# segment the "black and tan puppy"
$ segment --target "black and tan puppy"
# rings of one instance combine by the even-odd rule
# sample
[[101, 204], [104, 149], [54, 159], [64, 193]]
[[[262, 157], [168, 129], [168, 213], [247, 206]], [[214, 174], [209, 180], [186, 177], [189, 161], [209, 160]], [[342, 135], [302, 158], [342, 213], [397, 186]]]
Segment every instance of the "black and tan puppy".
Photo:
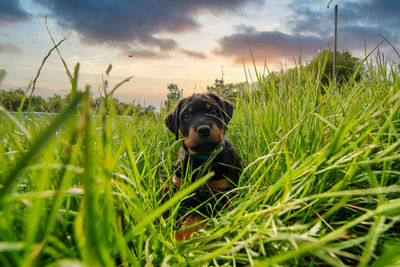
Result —
[[166, 126], [175, 134], [177, 141], [181, 134], [183, 138], [182, 147], [179, 153], [179, 158], [177, 162], [174, 166], [175, 174], [173, 179], [174, 187], [179, 188], [192, 181], [203, 176], [210, 171], [214, 172], [214, 176], [208, 180], [208, 182], [200, 188], [196, 190], [194, 195], [184, 200], [181, 204], [182, 214], [189, 210], [196, 209], [197, 213], [193, 213], [182, 224], [181, 228], [189, 228], [185, 231], [182, 231], [176, 235], [176, 239], [180, 240], [189, 238], [191, 233], [197, 231], [199, 226], [189, 227], [193, 224], [197, 224], [205, 219], [202, 215], [209, 217], [213, 215], [216, 211], [228, 204], [229, 198], [225, 193], [237, 186], [242, 167], [241, 161], [230, 141], [223, 138], [233, 112], [233, 105], [228, 101], [220, 98], [216, 95], [211, 93], [205, 94], [195, 94], [190, 97], [180, 100], [176, 105], [173, 111], [168, 114], [165, 120]]

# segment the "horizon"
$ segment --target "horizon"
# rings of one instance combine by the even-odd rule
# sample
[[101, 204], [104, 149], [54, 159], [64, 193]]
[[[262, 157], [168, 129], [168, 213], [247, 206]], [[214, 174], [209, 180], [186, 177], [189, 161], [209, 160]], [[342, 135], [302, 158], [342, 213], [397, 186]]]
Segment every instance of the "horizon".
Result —
[[[135, 98], [139, 104], [158, 106], [166, 99], [168, 84], [175, 83], [184, 92], [184, 96], [203, 91], [217, 79], [224, 78], [225, 83], [237, 83], [245, 81], [243, 62], [251, 69], [252, 52], [257, 66], [262, 68], [265, 63], [272, 72], [293, 67], [300, 54], [305, 62], [320, 50], [329, 46], [332, 42], [334, 5], [339, 5], [338, 22], [338, 51], [347, 50], [359, 58], [377, 46], [385, 37], [397, 48], [400, 44], [400, 30], [395, 26], [400, 24], [400, 2], [388, 0], [342, 1], [291, 1], [247, 0], [194, 1], [186, 2], [158, 0], [143, 3], [138, 1], [122, 1], [118, 3], [106, 0], [94, 2], [89, 0], [80, 1], [78, 5], [66, 0], [19, 0], [14, 1], [0, 0], [0, 68], [8, 73], [0, 85], [0, 89], [25, 89], [36, 73], [44, 57], [53, 46], [44, 22], [46, 16], [48, 26], [56, 42], [68, 38], [58, 47], [71, 72], [76, 63], [80, 62], [79, 88], [89, 84], [94, 95], [107, 68], [111, 63], [110, 87], [130, 76], [135, 77], [116, 91], [116, 98], [129, 104]], [[64, 95], [70, 91], [69, 79], [55, 50], [46, 62], [36, 85], [35, 94], [47, 97], [56, 94]], [[399, 59], [389, 44], [383, 43], [378, 50], [398, 63]]]

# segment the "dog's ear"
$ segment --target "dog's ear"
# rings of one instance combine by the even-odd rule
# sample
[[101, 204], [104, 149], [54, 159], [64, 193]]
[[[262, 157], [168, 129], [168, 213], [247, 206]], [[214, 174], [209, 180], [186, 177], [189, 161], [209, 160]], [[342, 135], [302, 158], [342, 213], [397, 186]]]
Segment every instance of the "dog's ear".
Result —
[[229, 122], [232, 117], [233, 113], [233, 105], [227, 100], [221, 98], [215, 94], [213, 93], [208, 93], [208, 95], [217, 101], [223, 113], [224, 119], [224, 121], [226, 125], [227, 126]]
[[168, 113], [165, 119], [165, 123], [169, 130], [175, 134], [177, 141], [179, 138], [179, 115], [181, 111], [181, 108], [183, 104], [185, 99], [181, 99], [176, 105], [172, 111]]

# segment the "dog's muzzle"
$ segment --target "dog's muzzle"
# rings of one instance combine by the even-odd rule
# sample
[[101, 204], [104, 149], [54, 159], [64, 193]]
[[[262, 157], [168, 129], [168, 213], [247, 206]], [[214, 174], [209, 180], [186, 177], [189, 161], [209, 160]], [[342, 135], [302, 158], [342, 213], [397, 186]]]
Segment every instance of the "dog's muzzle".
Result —
[[211, 127], [207, 125], [203, 125], [199, 126], [196, 130], [196, 131], [199, 136], [200, 137], [204, 138], [210, 136], [211, 131]]

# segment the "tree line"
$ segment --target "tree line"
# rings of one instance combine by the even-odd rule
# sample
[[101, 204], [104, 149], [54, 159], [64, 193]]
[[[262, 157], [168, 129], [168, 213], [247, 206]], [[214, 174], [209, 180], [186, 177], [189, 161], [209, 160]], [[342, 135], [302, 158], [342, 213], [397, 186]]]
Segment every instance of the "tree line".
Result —
[[[44, 112], [49, 113], [60, 113], [69, 103], [70, 99], [69, 95], [62, 96], [58, 94], [54, 94], [54, 95], [46, 99], [38, 95], [27, 96], [23, 103], [22, 111]], [[24, 90], [18, 89], [4, 90], [0, 89], [0, 103], [6, 110], [15, 112], [19, 110], [25, 94]], [[154, 113], [156, 108], [151, 105], [145, 107], [139, 104], [131, 103], [126, 103], [112, 97], [112, 103], [118, 115], [125, 115]], [[91, 101], [91, 106], [95, 109], [99, 107], [101, 102], [104, 101], [104, 97], [97, 97]]]

